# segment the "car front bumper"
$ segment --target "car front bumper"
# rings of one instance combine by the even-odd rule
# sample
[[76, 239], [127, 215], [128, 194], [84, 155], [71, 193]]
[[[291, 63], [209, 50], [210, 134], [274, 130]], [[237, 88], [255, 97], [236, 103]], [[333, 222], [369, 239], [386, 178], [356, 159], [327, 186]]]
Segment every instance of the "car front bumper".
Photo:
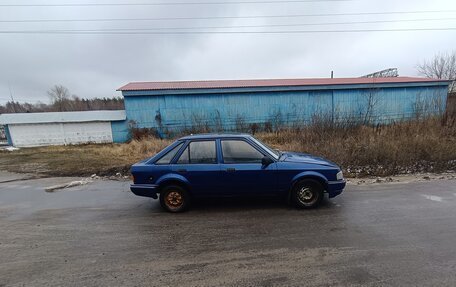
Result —
[[329, 181], [328, 183], [328, 187], [327, 191], [330, 199], [331, 198], [335, 197], [338, 195], [342, 193], [346, 185], [346, 181], [343, 179], [344, 180], [333, 181]]
[[130, 189], [134, 194], [138, 196], [151, 197], [155, 199], [159, 198], [158, 197], [157, 192], [158, 194], [158, 185], [150, 184], [132, 184], [131, 186], [130, 184]]

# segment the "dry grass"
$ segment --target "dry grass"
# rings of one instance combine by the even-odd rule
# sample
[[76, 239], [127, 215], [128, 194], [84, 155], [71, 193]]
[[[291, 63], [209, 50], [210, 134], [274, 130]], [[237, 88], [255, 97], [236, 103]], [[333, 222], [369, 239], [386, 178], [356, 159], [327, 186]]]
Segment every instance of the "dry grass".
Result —
[[171, 143], [171, 140], [148, 139], [144, 139], [140, 141], [132, 141], [126, 144], [96, 144], [26, 148], [11, 152], [4, 151], [0, 153], [0, 165], [5, 169], [12, 172], [20, 172], [33, 173], [58, 176], [87, 176], [95, 173], [99, 175], [110, 175], [119, 172], [126, 174], [132, 164], [140, 160], [153, 155]]
[[[274, 132], [262, 132], [255, 135], [266, 143], [282, 150], [305, 152], [325, 157], [341, 165], [347, 174], [353, 176], [378, 175], [391, 175], [400, 173], [421, 172], [439, 172], [456, 169], [456, 125], [454, 120], [431, 119], [406, 122], [384, 126], [369, 127], [345, 123], [334, 125], [326, 120], [316, 121], [312, 126], [281, 129]], [[154, 154], [172, 142], [172, 140], [162, 140], [151, 138], [147, 138], [139, 141], [135, 140], [126, 144], [93, 144], [74, 146], [59, 146], [22, 149], [12, 152], [0, 152], [0, 164], [3, 168], [13, 172], [29, 172], [49, 175], [68, 176], [74, 175], [83, 176], [95, 173], [101, 175], [110, 175], [119, 172], [126, 174], [131, 164]]]
[[441, 119], [427, 119], [382, 126], [369, 127], [365, 126], [341, 127], [328, 127], [323, 123], [299, 129], [287, 129], [272, 133], [263, 133], [256, 135], [261, 139], [282, 150], [299, 151], [313, 154], [325, 157], [341, 165], [348, 175], [355, 176], [377, 175], [381, 176], [415, 172], [439, 172], [456, 169], [456, 127], [454, 120], [443, 123]]

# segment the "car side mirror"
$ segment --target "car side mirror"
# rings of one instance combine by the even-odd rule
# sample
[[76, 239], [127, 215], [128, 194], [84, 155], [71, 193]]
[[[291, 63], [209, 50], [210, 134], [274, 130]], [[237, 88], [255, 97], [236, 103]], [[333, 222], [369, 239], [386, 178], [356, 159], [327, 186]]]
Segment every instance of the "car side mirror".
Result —
[[272, 162], [273, 164], [273, 160], [270, 157], [266, 156], [265, 155], [262, 159], [262, 165], [265, 167], [271, 164]]

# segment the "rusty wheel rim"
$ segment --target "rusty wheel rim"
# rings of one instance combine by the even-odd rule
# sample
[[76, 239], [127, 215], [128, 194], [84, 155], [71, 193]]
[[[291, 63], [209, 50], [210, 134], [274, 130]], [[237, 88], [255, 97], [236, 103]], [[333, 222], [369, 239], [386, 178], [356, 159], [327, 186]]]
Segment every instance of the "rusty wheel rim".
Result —
[[175, 191], [172, 191], [168, 193], [165, 198], [165, 202], [167, 206], [173, 209], [176, 209], [182, 206], [183, 204], [183, 197], [179, 192]]
[[297, 196], [300, 203], [304, 205], [311, 205], [315, 203], [318, 199], [318, 195], [316, 194], [314, 190], [313, 190], [309, 187], [302, 187], [298, 192]]

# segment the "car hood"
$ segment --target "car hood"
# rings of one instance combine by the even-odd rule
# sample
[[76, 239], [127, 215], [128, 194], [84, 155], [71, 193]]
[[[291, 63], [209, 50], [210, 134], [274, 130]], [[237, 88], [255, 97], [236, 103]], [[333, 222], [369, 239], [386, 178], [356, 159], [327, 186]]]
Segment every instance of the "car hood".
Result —
[[336, 164], [330, 161], [323, 158], [314, 156], [309, 154], [292, 152], [283, 152], [282, 156], [281, 157], [281, 161], [290, 162], [302, 163], [315, 164], [329, 166], [334, 167], [338, 167]]

